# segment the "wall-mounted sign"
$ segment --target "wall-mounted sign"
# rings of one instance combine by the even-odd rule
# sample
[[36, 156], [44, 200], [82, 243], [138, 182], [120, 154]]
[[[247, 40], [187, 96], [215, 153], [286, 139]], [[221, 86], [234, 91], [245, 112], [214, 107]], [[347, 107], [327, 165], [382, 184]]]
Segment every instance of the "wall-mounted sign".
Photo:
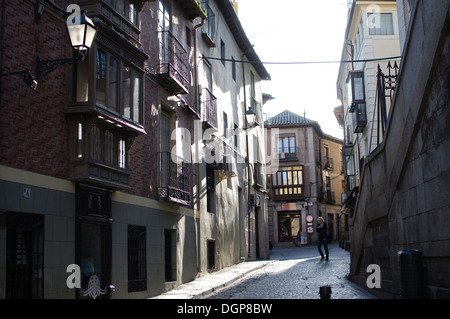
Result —
[[296, 203], [282, 203], [281, 205], [281, 209], [282, 211], [297, 210], [297, 206]]

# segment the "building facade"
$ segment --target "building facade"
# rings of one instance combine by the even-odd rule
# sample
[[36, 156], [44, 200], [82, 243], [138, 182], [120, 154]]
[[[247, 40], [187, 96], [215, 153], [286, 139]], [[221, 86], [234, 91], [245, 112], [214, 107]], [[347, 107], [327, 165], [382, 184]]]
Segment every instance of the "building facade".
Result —
[[[248, 246], [256, 252], [256, 228], [264, 229], [264, 216], [257, 225], [254, 206], [239, 208], [236, 195], [256, 192], [251, 183], [238, 182], [226, 173], [234, 170], [214, 169], [215, 183], [208, 184], [214, 198], [208, 203], [204, 200], [206, 183], [205, 160], [200, 154], [204, 148], [203, 133], [208, 111], [225, 114], [230, 118], [228, 126], [223, 118], [217, 117], [216, 124], [226, 128], [245, 123], [245, 106], [258, 110], [256, 106], [243, 103], [245, 94], [262, 103], [259, 80], [270, 78], [262, 65], [245, 65], [247, 81], [237, 82], [235, 105], [226, 94], [227, 85], [209, 87], [201, 81], [200, 54], [215, 55], [202, 49], [203, 29], [208, 16], [206, 6], [194, 0], [129, 1], [125, 0], [81, 1], [9, 1], [3, 4], [1, 25], [0, 154], [0, 298], [146, 298], [162, 293], [205, 272], [209, 262], [211, 271], [240, 261], [240, 234], [249, 234]], [[72, 49], [65, 28], [67, 6], [73, 2], [86, 10], [97, 28], [94, 43], [82, 61]], [[34, 75], [38, 86], [35, 91], [28, 89], [20, 75], [4, 75], [27, 69], [23, 74]], [[214, 67], [211, 76], [215, 82], [232, 76], [231, 63], [222, 69]], [[243, 29], [226, 29], [230, 47], [236, 45], [236, 58], [245, 46], [233, 43], [234, 32], [245, 35]], [[214, 222], [206, 223], [206, 205], [215, 209]], [[216, 1], [217, 14], [232, 5], [226, 1]], [[70, 275], [80, 277], [80, 288], [71, 285], [67, 280]], [[262, 133], [255, 133], [257, 144], [262, 142]], [[251, 221], [247, 229], [243, 228], [247, 215]], [[241, 138], [241, 148], [247, 148], [246, 139]], [[243, 165], [251, 168], [252, 157]], [[228, 23], [239, 23], [236, 15]], [[207, 94], [213, 92], [218, 95], [215, 100]], [[213, 254], [210, 243], [215, 241], [216, 245]], [[215, 26], [228, 26], [225, 20]], [[226, 237], [234, 244], [227, 247]], [[217, 104], [206, 107], [213, 99]], [[229, 179], [219, 180], [221, 174]], [[260, 251], [265, 251], [260, 240]]]
[[[382, 142], [385, 125], [385, 119], [390, 107], [392, 88], [395, 81], [394, 75], [398, 73], [400, 51], [399, 32], [396, 1], [359, 1], [351, 2], [342, 53], [342, 61], [356, 61], [341, 63], [337, 81], [337, 95], [343, 106], [336, 107], [334, 112], [338, 121], [344, 132], [344, 153], [345, 173], [347, 189], [345, 194], [350, 200], [353, 196], [352, 192], [359, 184], [365, 158]], [[384, 77], [383, 90], [379, 90], [382, 79], [382, 73]], [[389, 89], [384, 89], [388, 84], [389, 80], [391, 85]]]
[[354, 212], [350, 221], [351, 257], [350, 278], [366, 286], [368, 266], [375, 264], [380, 267], [380, 286], [371, 290], [381, 296], [393, 298], [449, 298], [449, 246], [450, 240], [448, 230], [449, 188], [449, 166], [444, 162], [448, 153], [449, 83], [449, 49], [450, 41], [448, 29], [450, 1], [429, 1], [396, 1], [401, 13], [399, 24], [402, 30], [402, 61], [393, 96], [383, 140], [367, 157], [360, 181], [359, 193], [353, 202]]
[[[348, 240], [347, 216], [341, 213], [342, 196], [345, 188], [342, 170], [342, 140], [323, 133], [317, 122], [288, 111], [283, 112], [267, 120], [265, 124], [266, 130], [266, 151], [271, 164], [267, 166], [267, 180], [269, 192], [269, 216], [270, 238], [273, 243], [297, 241], [302, 244], [309, 244], [316, 241], [316, 235], [308, 230], [310, 225], [315, 231], [316, 221], [319, 216], [324, 217], [329, 226], [329, 234], [333, 239]], [[314, 218], [311, 223], [307, 218], [308, 214]]]
[[[198, 201], [195, 208], [198, 214], [201, 273], [223, 268], [244, 260], [269, 257], [267, 225], [267, 213], [265, 180], [264, 125], [262, 118], [262, 100], [261, 81], [271, 79], [262, 63], [248, 63], [248, 61], [260, 61], [240, 24], [236, 11], [238, 5], [227, 0], [211, 0], [201, 3], [208, 15], [208, 19], [202, 27], [197, 30], [198, 82], [202, 112], [202, 121], [197, 131], [196, 143], [199, 147], [195, 151], [199, 159], [198, 172], [199, 180]], [[246, 118], [246, 112], [250, 109], [256, 113], [256, 123], [250, 126]]]

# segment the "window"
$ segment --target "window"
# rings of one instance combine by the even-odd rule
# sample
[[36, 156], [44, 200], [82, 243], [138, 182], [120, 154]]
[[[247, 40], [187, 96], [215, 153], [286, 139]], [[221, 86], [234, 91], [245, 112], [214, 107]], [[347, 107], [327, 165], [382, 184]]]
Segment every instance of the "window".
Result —
[[368, 18], [369, 34], [372, 35], [393, 35], [394, 33], [393, 20], [392, 13], [368, 13]]
[[221, 48], [220, 46], [221, 52], [221, 61], [224, 66], [225, 66], [226, 53], [225, 52], [225, 42], [224, 44], [223, 40], [221, 40]]
[[[99, 125], [91, 125], [89, 132], [89, 157], [90, 161], [97, 162], [112, 167], [124, 169], [128, 169], [128, 152], [126, 140], [119, 134], [113, 130], [109, 130]], [[76, 150], [76, 156], [80, 158], [84, 155], [78, 150]], [[83, 127], [79, 125], [79, 131]], [[78, 138], [83, 137], [80, 134]]]
[[211, 47], [215, 47], [215, 15], [208, 4], [208, 2], [201, 2], [201, 5], [204, 10], [206, 10], [207, 15], [207, 19], [204, 24], [202, 28], [202, 36], [205, 41], [206, 41], [207, 45]]
[[[129, 119], [142, 124], [142, 75], [136, 70], [132, 68], [127, 64], [101, 49], [98, 49], [96, 56], [96, 104], [100, 105]], [[77, 99], [83, 100], [82, 95], [88, 95], [81, 89], [79, 94], [77, 89]], [[122, 72], [118, 72], [121, 68]]]
[[186, 28], [186, 44], [190, 49], [191, 47], [191, 31], [187, 26]]
[[206, 177], [207, 197], [207, 212], [214, 213], [215, 213], [215, 197], [216, 199], [215, 192], [215, 174], [214, 170], [211, 166], [211, 164], [206, 163]]
[[103, 0], [112, 7], [120, 14], [124, 17], [130, 22], [135, 25], [137, 25], [137, 12], [136, 7], [133, 0]]
[[278, 141], [278, 150], [277, 150], [280, 157], [278, 158], [283, 159], [289, 159], [296, 158], [296, 140], [295, 136], [289, 136], [285, 137], [280, 137]]
[[291, 167], [281, 167], [274, 177], [272, 183], [274, 190], [275, 195], [300, 195], [304, 192], [302, 191], [303, 185], [303, 166], [293, 166]]
[[97, 56], [96, 63], [97, 61], [96, 76], [96, 102], [105, 106], [107, 105], [106, 96], [106, 60], [107, 58], [106, 53], [101, 50], [97, 50]]
[[138, 226], [128, 225], [128, 292], [134, 292], [143, 291], [147, 290], [147, 283], [146, 260], [146, 226]]
[[251, 88], [250, 94], [251, 98], [255, 99], [256, 95], [256, 94], [255, 77], [253, 72], [250, 72], [250, 90]]
[[159, 0], [159, 15], [158, 19], [159, 27], [159, 31], [170, 31], [171, 21], [171, 9], [169, 1], [165, 0]]
[[236, 63], [234, 57], [230, 58], [232, 59], [232, 78], [235, 82], [236, 80]]

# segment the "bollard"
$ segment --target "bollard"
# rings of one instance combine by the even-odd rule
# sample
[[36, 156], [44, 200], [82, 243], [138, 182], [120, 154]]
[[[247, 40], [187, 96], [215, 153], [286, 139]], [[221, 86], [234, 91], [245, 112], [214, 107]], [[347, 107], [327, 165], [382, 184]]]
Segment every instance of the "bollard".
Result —
[[327, 286], [321, 286], [319, 290], [320, 298], [321, 299], [331, 299], [331, 295], [332, 291], [330, 286], [326, 285]]

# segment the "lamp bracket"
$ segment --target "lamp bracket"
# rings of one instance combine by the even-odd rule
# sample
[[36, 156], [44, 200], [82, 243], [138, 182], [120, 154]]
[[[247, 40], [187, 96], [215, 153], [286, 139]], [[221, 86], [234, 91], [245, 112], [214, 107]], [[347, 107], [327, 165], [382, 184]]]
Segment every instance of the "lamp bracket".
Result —
[[66, 64], [72, 65], [71, 64], [76, 61], [82, 60], [83, 56], [81, 54], [79, 57], [75, 58], [65, 58], [61, 59], [45, 60], [40, 60], [39, 56], [37, 59], [36, 73], [36, 77], [38, 80], [41, 76], [45, 76], [49, 74], [60, 67]]

